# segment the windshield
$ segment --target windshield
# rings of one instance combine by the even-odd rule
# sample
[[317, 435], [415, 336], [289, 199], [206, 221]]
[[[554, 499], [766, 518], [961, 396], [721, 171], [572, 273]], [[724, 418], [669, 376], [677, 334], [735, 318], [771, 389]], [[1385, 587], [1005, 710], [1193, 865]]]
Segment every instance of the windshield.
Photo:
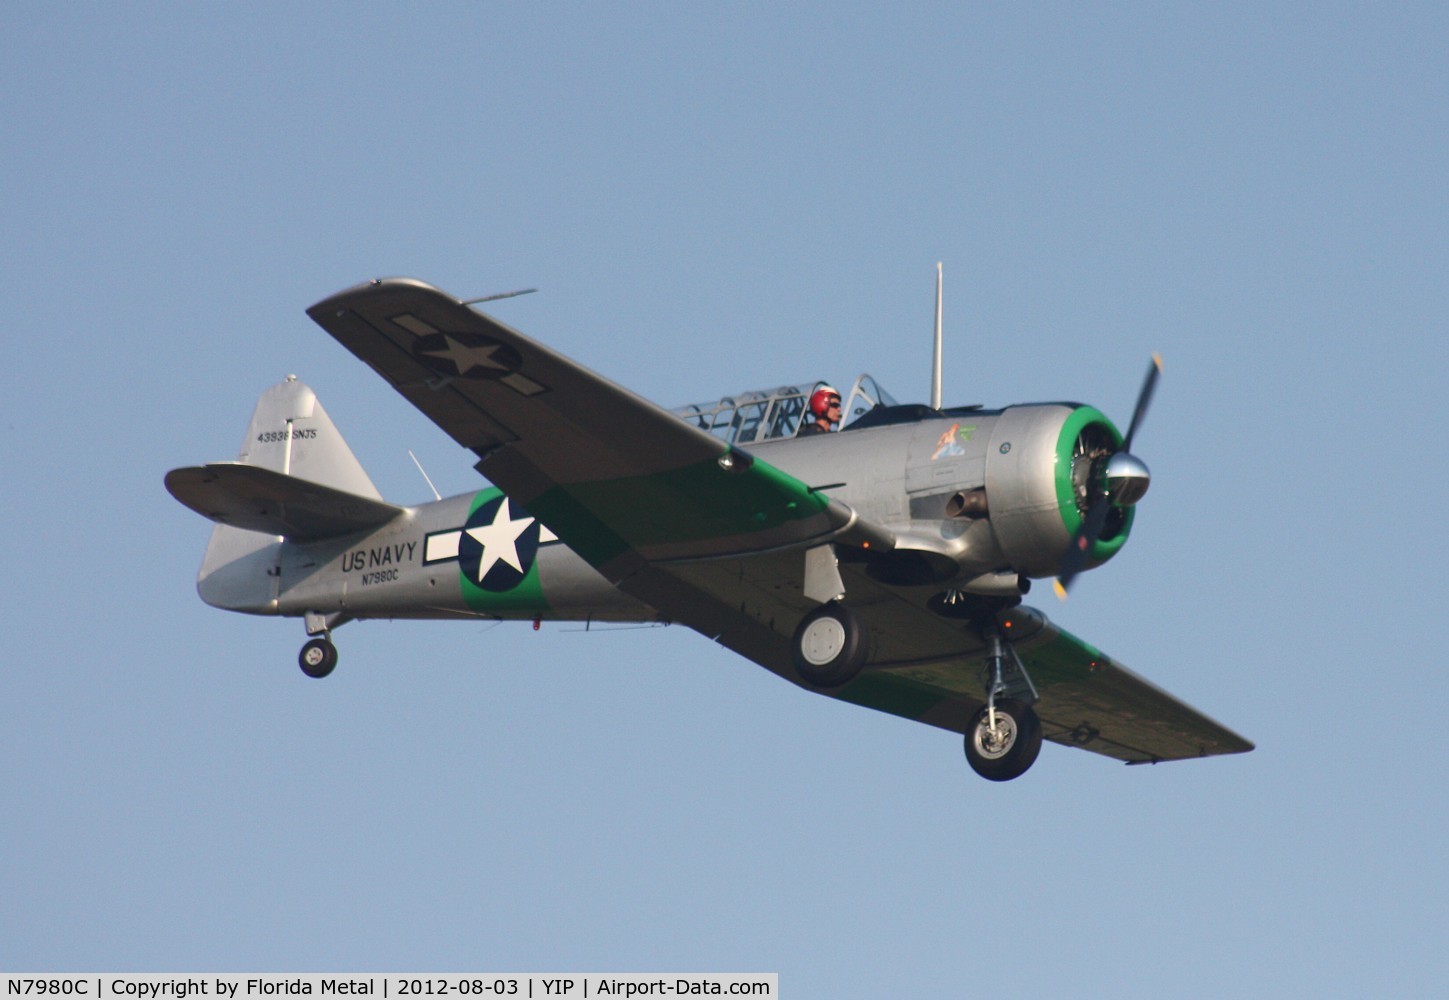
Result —
[[[803, 420], [810, 395], [819, 387], [828, 384], [821, 379], [777, 387], [771, 390], [749, 391], [710, 402], [676, 408], [671, 411], [685, 421], [732, 444], [793, 438], [797, 435]], [[896, 405], [895, 401], [869, 374], [861, 374], [844, 397], [842, 429], [876, 407]]]

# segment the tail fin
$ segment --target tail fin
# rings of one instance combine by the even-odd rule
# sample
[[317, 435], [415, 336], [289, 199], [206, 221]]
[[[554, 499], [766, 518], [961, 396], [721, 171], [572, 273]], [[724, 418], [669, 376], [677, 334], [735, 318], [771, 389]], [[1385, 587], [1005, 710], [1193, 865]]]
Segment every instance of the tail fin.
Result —
[[[258, 400], [243, 442], [237, 463], [287, 475], [381, 503], [378, 491], [330, 419], [312, 389], [291, 375], [283, 382], [265, 391]], [[280, 580], [282, 537], [219, 522], [214, 528], [198, 575], [197, 592], [211, 606], [257, 614], [276, 614]]]
[[332, 422], [311, 388], [289, 375], [285, 381], [265, 391], [258, 401], [241, 448], [238, 462], [267, 469], [375, 500], [381, 499], [376, 488]]

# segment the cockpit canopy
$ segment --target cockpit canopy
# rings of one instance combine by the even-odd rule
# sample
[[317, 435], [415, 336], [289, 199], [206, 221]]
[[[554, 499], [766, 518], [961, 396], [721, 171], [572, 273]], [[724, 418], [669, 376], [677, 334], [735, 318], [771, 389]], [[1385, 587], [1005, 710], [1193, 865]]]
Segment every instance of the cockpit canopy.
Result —
[[[827, 382], [815, 379], [773, 389], [745, 392], [713, 402], [675, 408], [672, 412], [692, 425], [702, 429], [731, 444], [742, 444], [795, 437], [805, 419], [808, 402], [812, 393]], [[846, 429], [862, 416], [879, 406], [896, 406], [896, 402], [869, 374], [861, 374], [844, 397], [841, 430]]]

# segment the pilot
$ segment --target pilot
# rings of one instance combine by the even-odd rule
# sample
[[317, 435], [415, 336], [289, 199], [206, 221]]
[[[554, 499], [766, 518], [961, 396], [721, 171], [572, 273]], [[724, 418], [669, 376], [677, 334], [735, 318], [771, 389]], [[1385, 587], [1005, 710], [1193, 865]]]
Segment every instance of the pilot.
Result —
[[841, 421], [841, 397], [838, 391], [828, 385], [822, 385], [811, 395], [808, 406], [809, 414], [812, 420], [803, 424], [798, 433], [799, 437], [828, 433]]

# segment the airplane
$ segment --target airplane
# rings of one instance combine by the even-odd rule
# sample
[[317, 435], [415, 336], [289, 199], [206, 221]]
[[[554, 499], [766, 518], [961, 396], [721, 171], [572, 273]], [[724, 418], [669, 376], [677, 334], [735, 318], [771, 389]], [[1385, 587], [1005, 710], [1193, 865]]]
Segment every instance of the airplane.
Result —
[[[380, 618], [682, 624], [806, 690], [961, 734], [970, 768], [992, 782], [1015, 779], [1033, 765], [1044, 740], [1137, 765], [1253, 750], [1252, 743], [1165, 692], [1022, 602], [1034, 579], [1054, 578], [1061, 595], [1078, 574], [1106, 562], [1124, 547], [1151, 474], [1130, 450], [1162, 367], [1154, 358], [1125, 436], [1099, 409], [1077, 403], [942, 407], [940, 397], [940, 285], [938, 268], [936, 355], [930, 404], [899, 404], [866, 374], [844, 394], [813, 380], [670, 410], [654, 404], [480, 311], [435, 287], [408, 277], [368, 281], [318, 302], [307, 314], [476, 458], [475, 467], [493, 486], [408, 507], [385, 502], [309, 386], [292, 376], [261, 394], [236, 461], [173, 469], [164, 483], [176, 500], [215, 522], [196, 582], [203, 602], [230, 611], [302, 618], [309, 637], [298, 658], [307, 677], [326, 677], [339, 661], [332, 633], [346, 622]], [[811, 419], [834, 394], [842, 408], [837, 430], [809, 435]]]

